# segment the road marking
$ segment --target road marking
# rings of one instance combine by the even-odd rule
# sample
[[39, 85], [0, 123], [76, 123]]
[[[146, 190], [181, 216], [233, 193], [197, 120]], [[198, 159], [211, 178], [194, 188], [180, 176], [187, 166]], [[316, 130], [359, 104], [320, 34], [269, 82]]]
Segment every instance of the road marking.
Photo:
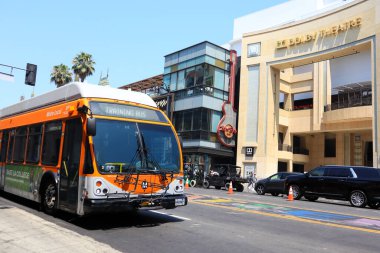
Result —
[[184, 217], [175, 215], [162, 212], [155, 210], [150, 210], [150, 212], [152, 212], [164, 215], [170, 216], [176, 218], [185, 220], [190, 221], [192, 220], [189, 218]]
[[[231, 201], [238, 202], [244, 204], [253, 203], [257, 204], [261, 204], [273, 206], [290, 208], [293, 209], [306, 210], [325, 213], [327, 212], [333, 214], [344, 215], [348, 215], [345, 213], [322, 210], [310, 208], [305, 208], [282, 204], [271, 203], [260, 201], [255, 201], [257, 200], [251, 201], [238, 198], [230, 198], [226, 197], [224, 199], [228, 201], [224, 201], [227, 202], [233, 202]], [[379, 217], [362, 216], [358, 215], [349, 215], [354, 216], [360, 218], [370, 219], [375, 220], [379, 220]], [[196, 194], [196, 195], [210, 198], [215, 199], [215, 196], [208, 195], [202, 194]], [[211, 201], [205, 200], [198, 200], [199, 198], [198, 199], [197, 197], [197, 202], [204, 201], [210, 202]], [[219, 200], [223, 199], [223, 198], [218, 198]], [[194, 203], [193, 201], [190, 203]]]
[[367, 228], [355, 227], [351, 226], [332, 223], [324, 222], [326, 221], [311, 220], [303, 218], [296, 217], [288, 215], [278, 214], [272, 213], [268, 213], [261, 211], [240, 209], [235, 207], [225, 206], [210, 203], [200, 202], [192, 202], [195, 204], [203, 205], [208, 206], [227, 209], [229, 210], [243, 212], [261, 215], [278, 218], [297, 221], [327, 226], [346, 229], [354, 230], [364, 232], [372, 233], [376, 234], [380, 234], [380, 230], [368, 229]]

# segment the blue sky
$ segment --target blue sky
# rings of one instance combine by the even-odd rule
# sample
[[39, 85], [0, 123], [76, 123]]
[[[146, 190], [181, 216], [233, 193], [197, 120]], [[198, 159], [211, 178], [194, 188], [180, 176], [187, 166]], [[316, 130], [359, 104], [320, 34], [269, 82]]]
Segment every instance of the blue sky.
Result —
[[[93, 59], [96, 63], [94, 75], [87, 78], [87, 82], [98, 84], [101, 73], [105, 75], [108, 69], [111, 86], [118, 87], [162, 73], [165, 55], [206, 40], [216, 44], [224, 44], [232, 39], [234, 19], [245, 15], [286, 1], [287, 0], [236, 0], [232, 1], [220, 0], [194, 0], [190, 1], [166, 0], [133, 1], [121, 0], [99, 1], [91, 0], [75, 1], [71, 0], [61, 1], [36, 0], [32, 1], [10, 0], [12, 1], [2, 1], [0, 9], [0, 64], [9, 65], [25, 69], [27, 62], [38, 65], [37, 82], [33, 92], [37, 95], [55, 89], [55, 85], [49, 81], [52, 67], [62, 63], [71, 67], [73, 58], [82, 51], [93, 55]], [[34, 88], [24, 84], [25, 72], [17, 70], [12, 70], [15, 77], [14, 82], [5, 81], [0, 79], [0, 108], [19, 102], [20, 96], [30, 97]], [[9, 73], [10, 69], [0, 66], [0, 72]]]

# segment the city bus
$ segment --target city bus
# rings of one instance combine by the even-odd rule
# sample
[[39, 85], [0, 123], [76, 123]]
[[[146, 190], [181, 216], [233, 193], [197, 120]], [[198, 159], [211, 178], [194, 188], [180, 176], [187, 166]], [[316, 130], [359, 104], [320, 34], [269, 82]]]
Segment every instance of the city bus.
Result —
[[0, 110], [0, 190], [38, 202], [46, 213], [52, 214], [59, 209], [82, 216], [94, 212], [106, 212], [130, 209], [155, 209], [164, 208], [168, 209], [187, 205], [187, 198], [184, 192], [183, 165], [181, 143], [171, 122], [148, 95], [137, 92], [76, 82], [63, 86], [45, 94], [18, 103]]

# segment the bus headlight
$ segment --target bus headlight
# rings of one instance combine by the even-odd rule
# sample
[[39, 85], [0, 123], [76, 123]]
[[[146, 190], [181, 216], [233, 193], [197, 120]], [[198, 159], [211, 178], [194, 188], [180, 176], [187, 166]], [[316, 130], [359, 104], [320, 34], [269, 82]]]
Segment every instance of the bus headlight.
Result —
[[106, 195], [109, 191], [109, 190], [106, 183], [102, 180], [100, 179], [96, 179], [94, 182], [94, 191], [95, 195]]
[[175, 186], [174, 187], [174, 191], [178, 193], [182, 193], [184, 190], [184, 184], [182, 179], [178, 180], [178, 179], [174, 181]]

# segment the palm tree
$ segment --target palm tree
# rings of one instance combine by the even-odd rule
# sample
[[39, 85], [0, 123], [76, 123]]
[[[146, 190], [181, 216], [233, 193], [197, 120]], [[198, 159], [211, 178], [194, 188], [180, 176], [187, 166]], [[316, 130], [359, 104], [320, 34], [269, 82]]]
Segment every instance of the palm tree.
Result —
[[73, 60], [73, 64], [72, 68], [74, 72], [75, 76], [75, 80], [78, 81], [80, 77], [81, 82], [83, 82], [87, 76], [91, 76], [95, 70], [94, 67], [95, 63], [92, 59], [92, 55], [82, 52], [76, 56]]
[[63, 64], [61, 64], [53, 67], [51, 74], [51, 78], [50, 81], [55, 83], [57, 87], [57, 88], [62, 86], [72, 81], [72, 74], [69, 67]]

